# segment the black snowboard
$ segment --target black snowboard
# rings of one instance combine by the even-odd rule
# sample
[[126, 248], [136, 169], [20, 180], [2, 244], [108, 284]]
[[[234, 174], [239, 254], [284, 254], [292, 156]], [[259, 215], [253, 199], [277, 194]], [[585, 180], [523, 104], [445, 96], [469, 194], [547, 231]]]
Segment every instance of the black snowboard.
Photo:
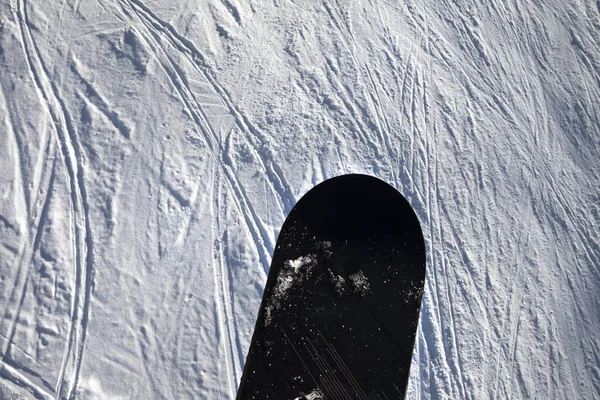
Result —
[[380, 180], [366, 175], [345, 175], [328, 180], [318, 185], [303, 196], [288, 216], [279, 235], [241, 382], [236, 399], [272, 399], [277, 400], [310, 399], [404, 399], [407, 385], [424, 284], [426, 263], [424, 240], [417, 217], [407, 201], [394, 188]]

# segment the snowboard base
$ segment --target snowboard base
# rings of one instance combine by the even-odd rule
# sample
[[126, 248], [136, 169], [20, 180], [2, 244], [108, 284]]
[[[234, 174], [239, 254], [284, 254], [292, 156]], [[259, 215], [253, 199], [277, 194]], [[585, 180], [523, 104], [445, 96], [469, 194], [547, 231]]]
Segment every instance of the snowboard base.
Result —
[[405, 395], [425, 278], [425, 247], [419, 223], [410, 205], [395, 189], [378, 179], [363, 175], [347, 175], [325, 181], [308, 192], [291, 211], [279, 235], [237, 399], [402, 399]]

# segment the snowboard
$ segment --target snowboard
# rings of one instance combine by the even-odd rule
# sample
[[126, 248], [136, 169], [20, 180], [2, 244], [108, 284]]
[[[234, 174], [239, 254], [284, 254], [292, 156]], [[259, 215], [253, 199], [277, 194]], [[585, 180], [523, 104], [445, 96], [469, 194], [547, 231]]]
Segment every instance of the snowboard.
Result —
[[317, 185], [301, 198], [289, 214], [279, 234], [237, 396], [237, 400], [256, 399], [295, 400], [302, 399], [405, 399], [406, 390], [424, 286], [426, 264], [425, 245], [419, 222], [412, 208], [402, 195], [391, 186], [375, 177], [353, 174], [329, 179]]

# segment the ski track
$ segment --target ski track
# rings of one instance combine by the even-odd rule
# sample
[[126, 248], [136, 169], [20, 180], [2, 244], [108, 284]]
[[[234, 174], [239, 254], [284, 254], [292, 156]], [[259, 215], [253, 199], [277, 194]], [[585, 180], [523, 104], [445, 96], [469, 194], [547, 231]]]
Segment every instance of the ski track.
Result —
[[[197, 71], [210, 85], [215, 96], [221, 105], [225, 107], [233, 118], [236, 124], [258, 156], [257, 146], [266, 143], [267, 140], [235, 106], [226, 91], [213, 77], [204, 55], [187, 39], [178, 33], [173, 26], [162, 20], [142, 3], [136, 0], [127, 0], [130, 7], [136, 10], [136, 14], [154, 36], [162, 33], [172, 46], [179, 51], [180, 55], [185, 56], [191, 64], [195, 66]], [[262, 163], [270, 184], [279, 196], [279, 201], [283, 209], [289, 211], [296, 201], [280, 169], [269, 154], [262, 153], [258, 158]], [[199, 112], [204, 113], [201, 107]]]
[[[235, 316], [231, 309], [231, 304], [233, 297], [230, 284], [231, 280], [230, 271], [223, 261], [227, 259], [223, 245], [226, 241], [225, 236], [228, 232], [222, 224], [222, 217], [221, 213], [223, 209], [220, 204], [222, 200], [226, 200], [220, 192], [215, 198], [217, 214], [216, 216], [217, 234], [222, 235], [216, 239], [215, 245], [218, 250], [218, 256], [216, 260], [213, 260], [213, 264], [217, 264], [218, 268], [215, 267], [215, 284], [217, 288], [219, 309], [221, 316], [222, 325], [226, 331], [227, 335], [226, 352], [227, 353], [226, 362], [232, 364], [227, 367], [234, 375], [228, 374], [228, 395], [230, 399], [235, 397], [235, 390], [240, 377], [240, 372], [243, 367], [244, 355], [238, 351], [240, 346], [239, 341], [239, 337], [235, 332]], [[218, 173], [214, 177], [217, 182]]]
[[[439, 240], [440, 245], [435, 247], [441, 247], [440, 252], [440, 262], [445, 281], [447, 287], [445, 291], [446, 303], [449, 309], [449, 313], [448, 318], [451, 329], [448, 335], [451, 337], [453, 348], [449, 350], [445, 345], [445, 354], [451, 353], [449, 359], [455, 361], [452, 367], [456, 374], [459, 381], [455, 383], [458, 393], [456, 398], [468, 398], [468, 393], [465, 387], [464, 377], [461, 366], [463, 363], [456, 336], [457, 333], [455, 321], [453, 316], [455, 309], [452, 295], [451, 282], [449, 278], [446, 259], [446, 255], [443, 249], [445, 242], [443, 227], [441, 221], [449, 221], [448, 216], [440, 212], [440, 191], [438, 187], [439, 177], [437, 146], [437, 140], [438, 132], [435, 124], [431, 125], [426, 121], [431, 121], [433, 116], [428, 112], [427, 89], [427, 85], [431, 82], [422, 77], [422, 94], [423, 92], [422, 116], [425, 127], [425, 134], [427, 145], [429, 149], [428, 154], [432, 155], [433, 166], [429, 167], [428, 161], [428, 176], [432, 176], [434, 180], [433, 185], [433, 193], [435, 193], [435, 198], [431, 198], [431, 192], [428, 194], [428, 203], [435, 201], [435, 213], [438, 223], [436, 235], [432, 234], [431, 241]], [[431, 60], [428, 55], [430, 52], [429, 46], [430, 38], [429, 32], [423, 32], [425, 52], [427, 56], [426, 68], [425, 75], [431, 79]], [[452, 356], [455, 352], [456, 357]], [[442, 323], [443, 319], [438, 322]]]
[[[14, 283], [11, 299], [20, 292], [18, 304], [14, 317], [10, 318], [4, 318], [10, 320], [9, 335], [6, 339], [6, 345], [2, 351], [3, 356], [2, 365], [0, 372], [0, 376], [6, 377], [14, 377], [15, 380], [29, 387], [33, 392], [41, 395], [48, 396], [55, 390], [51, 383], [38, 373], [29, 369], [22, 365], [15, 364], [6, 358], [10, 353], [13, 347], [18, 349], [28, 356], [28, 358], [38, 364], [34, 357], [18, 347], [14, 342], [18, 321], [22, 310], [29, 278], [28, 271], [35, 253], [39, 247], [39, 243], [42, 232], [40, 228], [43, 224], [47, 217], [50, 194], [53, 188], [56, 168], [55, 169], [56, 159], [55, 159], [51, 168], [46, 190], [45, 191], [46, 195], [40, 212], [35, 214], [31, 225], [35, 232], [32, 246], [25, 246], [25, 250], [20, 254], [17, 271], [19, 275]], [[37, 385], [32, 379], [43, 384], [44, 388]], [[13, 307], [6, 307], [7, 311]]]
[[[77, 384], [83, 349], [85, 342], [91, 284], [89, 280], [93, 266], [93, 258], [91, 237], [84, 183], [83, 171], [80, 160], [80, 145], [77, 138], [76, 133], [70, 123], [70, 117], [66, 107], [59, 96], [58, 91], [51, 80], [30, 31], [25, 0], [19, 0], [16, 5], [14, 12], [20, 28], [21, 40], [31, 75], [37, 87], [38, 93], [52, 119], [56, 132], [61, 154], [68, 172], [71, 194], [74, 241], [76, 279], [75, 283], [71, 325], [68, 343], [58, 381], [53, 393], [62, 398], [72, 398]], [[34, 385], [30, 389], [37, 393], [42, 391]]]
[[[187, 83], [187, 78], [181, 74], [182, 69], [169, 55], [167, 49], [160, 43], [164, 39], [188, 61], [196, 67], [196, 72], [209, 83], [217, 101], [223, 109], [223, 114], [233, 117], [237, 125], [254, 152], [257, 159], [262, 161], [262, 167], [267, 174], [269, 184], [275, 193], [283, 193], [285, 197], [279, 197], [282, 208], [290, 208], [293, 203], [288, 186], [276, 164], [271, 161], [267, 164], [257, 152], [255, 145], [248, 137], [248, 132], [254, 131], [246, 118], [232, 106], [223, 89], [205, 72], [206, 66], [200, 69], [198, 61], [205, 59], [188, 41], [177, 33], [174, 28], [159, 18], [140, 2], [134, 1], [121, 1], [125, 15], [135, 15], [142, 25], [145, 35], [138, 31], [147, 49], [161, 65], [162, 69], [168, 77], [172, 85], [177, 91], [183, 104], [191, 115], [213, 156], [222, 160], [221, 168], [229, 185], [228, 191], [234, 194], [232, 198], [237, 208], [245, 220], [247, 231], [251, 234], [265, 274], [267, 273], [274, 244], [253, 207], [241, 183], [232, 169], [232, 161], [228, 156], [221, 139], [223, 135], [228, 136], [228, 132], [218, 132], [209, 121], [209, 116], [204, 110], [203, 104], [197, 101], [192, 90]], [[213, 262], [219, 266], [217, 275], [223, 284], [217, 286], [217, 290], [220, 307], [221, 323], [227, 335], [227, 344], [228, 360], [234, 364], [227, 370], [234, 375], [229, 378], [229, 395], [231, 396], [236, 387], [245, 357], [238, 333], [235, 329], [235, 315], [231, 309], [234, 295], [231, 289], [230, 279], [231, 271], [223, 264], [226, 257], [222, 248], [222, 240], [218, 240], [215, 245], [221, 257]], [[224, 231], [219, 222], [219, 231]]]
[[[16, 185], [15, 191], [19, 194], [25, 207], [25, 215], [20, 215], [18, 220], [27, 225], [27, 237], [35, 236], [32, 247], [26, 241], [22, 241], [11, 270], [17, 269], [17, 274], [13, 282], [11, 294], [8, 298], [8, 304], [13, 303], [16, 297], [22, 298], [24, 293], [28, 270], [27, 266], [30, 262], [39, 240], [40, 228], [43, 224], [46, 217], [49, 194], [53, 191], [54, 173], [54, 161], [51, 168], [46, 168], [49, 156], [54, 153], [55, 147], [49, 136], [44, 132], [40, 139], [43, 144], [38, 152], [37, 159], [35, 164], [33, 185], [31, 189], [26, 183], [22, 172], [24, 167], [20, 154], [24, 151], [25, 147], [20, 138], [15, 131], [9, 114], [8, 136], [13, 140], [12, 152], [15, 158], [15, 169], [18, 176], [14, 181]], [[19, 317], [20, 311], [20, 306], [14, 317], [4, 317], [11, 321], [7, 330], [11, 332], [11, 339], [14, 334], [15, 324]], [[1, 217], [5, 225], [14, 231], [16, 227], [9, 223], [5, 218]], [[4, 358], [9, 348], [3, 348], [2, 353]], [[8, 311], [12, 308], [4, 303], [4, 309]], [[10, 339], [6, 346], [12, 346]], [[44, 198], [40, 198], [40, 192], [44, 194]]]
[[[204, 136], [205, 141], [214, 157], [223, 157], [224, 149], [219, 135], [208, 121], [209, 118], [203, 109], [202, 104], [196, 101], [194, 96], [184, 77], [178, 73], [179, 69], [168, 55], [166, 49], [161, 46], [160, 42], [163, 37], [169, 40], [170, 44], [192, 63], [197, 65], [194, 59], [189, 60], [188, 56], [201, 57], [197, 51], [192, 52], [186, 45], [185, 40], [180, 38], [179, 34], [174, 33], [172, 28], [158, 18], [138, 2], [132, 1], [127, 3], [148, 31], [149, 35], [142, 35], [147, 45], [148, 49], [161, 64], [163, 69], [169, 78], [173, 86], [178, 92], [183, 103], [192, 116], [196, 124]], [[231, 188], [236, 194], [245, 219], [250, 231], [254, 237], [263, 267], [267, 271], [270, 257], [268, 252], [274, 247], [270, 239], [251, 204], [241, 184], [232, 170], [230, 163], [224, 162], [223, 168], [230, 184]], [[216, 84], [211, 83], [215, 97], [223, 104], [222, 92], [216, 90]], [[151, 36], [154, 44], [167, 59], [166, 64], [147, 39]], [[209, 82], [210, 82], [206, 73], [200, 70], [196, 70]], [[240, 126], [239, 116], [232, 115]], [[273, 186], [273, 179], [268, 182]], [[280, 176], [278, 181], [283, 181]], [[262, 166], [267, 170], [266, 166]]]
[[[392, 155], [394, 152], [390, 142], [391, 130], [388, 120], [381, 108], [381, 99], [379, 93], [378, 86], [371, 73], [367, 64], [357, 54], [358, 43], [355, 40], [351, 28], [350, 23], [337, 13], [337, 17], [325, 1], [323, 5], [332, 24], [338, 32], [338, 36], [341, 40], [349, 53], [353, 63], [359, 75], [366, 83], [367, 87], [366, 93], [369, 99], [369, 105], [374, 114], [374, 120], [375, 130], [379, 137], [379, 144], [369, 139], [369, 133], [370, 129], [362, 124], [357, 112], [354, 108], [353, 104], [361, 104], [353, 99], [350, 101], [344, 99], [344, 104], [347, 110], [352, 117], [356, 125], [363, 134], [363, 140], [378, 154], [379, 145], [383, 143], [386, 153]], [[336, 81], [329, 79], [333, 87], [337, 87], [340, 93], [344, 93], [339, 88], [342, 84], [346, 93], [352, 93], [351, 88], [338, 82], [343, 80], [343, 76]], [[389, 168], [394, 182], [398, 182], [399, 179], [392, 165]], [[369, 113], [363, 109], [361, 113], [370, 119]], [[331, 66], [328, 72], [336, 73]], [[339, 20], [345, 20], [345, 24], [340, 23]], [[339, 11], [340, 7], [338, 3], [336, 9]], [[377, 159], [382, 158], [377, 155]]]

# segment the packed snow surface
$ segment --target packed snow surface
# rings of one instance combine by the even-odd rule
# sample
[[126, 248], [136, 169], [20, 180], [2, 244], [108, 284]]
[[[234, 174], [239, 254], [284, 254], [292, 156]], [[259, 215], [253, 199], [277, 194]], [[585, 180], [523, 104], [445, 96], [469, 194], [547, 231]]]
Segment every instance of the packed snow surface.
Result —
[[416, 211], [424, 231], [428, 253], [428, 272], [409, 389], [409, 399], [600, 399], [600, 3], [594, 1], [534, 0], [248, 0], [1, 0], [0, 5], [0, 391], [3, 398], [78, 399], [234, 399], [277, 235], [287, 213], [305, 192], [324, 179], [353, 172], [379, 176], [404, 194]]

